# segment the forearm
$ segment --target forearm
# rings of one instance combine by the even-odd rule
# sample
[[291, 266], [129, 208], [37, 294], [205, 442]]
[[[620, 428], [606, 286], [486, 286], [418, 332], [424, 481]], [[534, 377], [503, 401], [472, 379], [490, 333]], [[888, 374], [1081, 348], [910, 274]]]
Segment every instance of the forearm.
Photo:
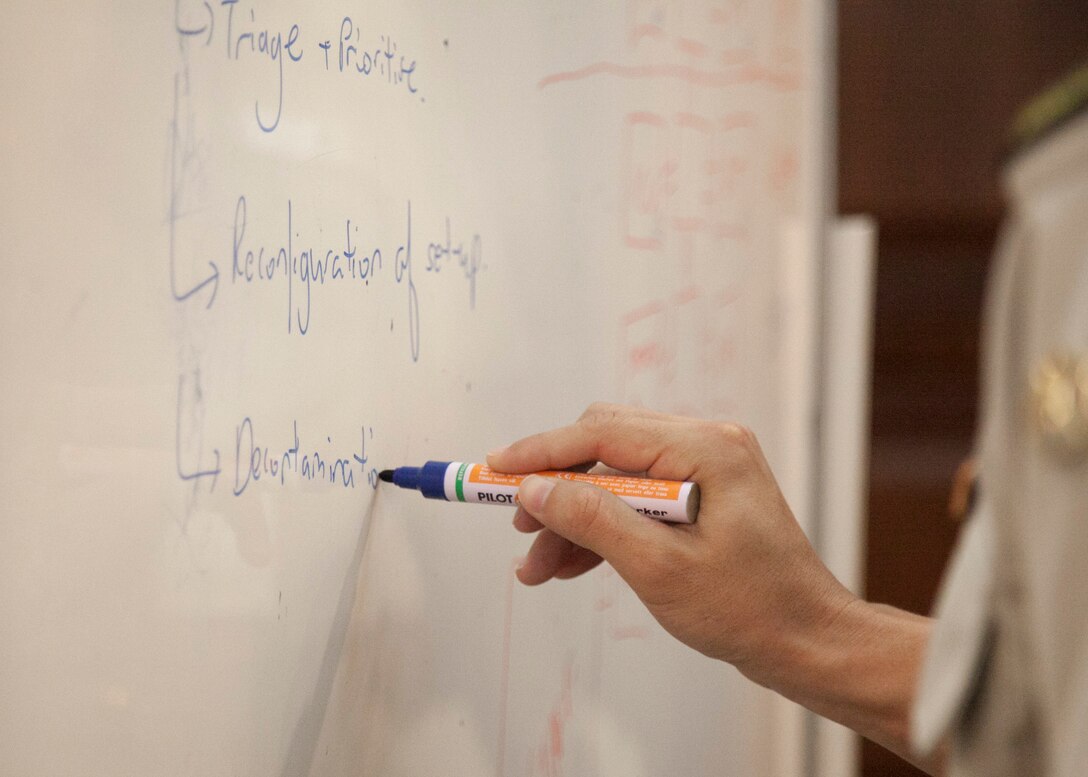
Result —
[[910, 709], [932, 623], [930, 619], [887, 606], [852, 598], [825, 622], [804, 635], [785, 638], [774, 662], [751, 673], [753, 679], [825, 717], [843, 724], [933, 774], [940, 774], [943, 759], [940, 753], [923, 761], [911, 754], [909, 738]]

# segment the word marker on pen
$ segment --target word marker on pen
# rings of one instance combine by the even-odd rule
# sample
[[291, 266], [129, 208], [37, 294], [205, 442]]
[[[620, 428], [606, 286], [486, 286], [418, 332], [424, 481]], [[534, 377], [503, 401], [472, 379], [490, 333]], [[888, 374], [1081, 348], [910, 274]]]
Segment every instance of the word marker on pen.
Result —
[[699, 489], [696, 483], [604, 474], [590, 474], [566, 471], [546, 471], [524, 474], [508, 474], [496, 472], [486, 465], [473, 463], [429, 461], [421, 467], [401, 467], [380, 472], [380, 479], [406, 489], [418, 490], [427, 498], [463, 502], [512, 506], [518, 503], [518, 489], [522, 481], [530, 474], [591, 484], [611, 492], [638, 512], [658, 520], [676, 523], [695, 523], [699, 507]]

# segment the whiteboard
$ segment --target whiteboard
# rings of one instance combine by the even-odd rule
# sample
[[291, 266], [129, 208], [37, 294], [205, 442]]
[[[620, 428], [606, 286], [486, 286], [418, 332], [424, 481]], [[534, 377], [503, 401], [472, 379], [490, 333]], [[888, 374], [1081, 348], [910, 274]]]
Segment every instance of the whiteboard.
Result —
[[512, 568], [527, 547], [504, 510], [427, 502], [414, 494], [375, 488], [377, 469], [435, 459], [473, 459], [522, 435], [572, 421], [591, 401], [606, 399], [753, 425], [803, 515], [810, 466], [811, 329], [824, 184], [822, 6], [814, 1], [285, 3], [244, 0], [54, 3], [7, 2], [0, 32], [0, 248], [5, 288], [0, 335], [3, 441], [0, 445], [0, 772], [6, 775], [532, 775], [791, 774], [778, 755], [793, 741], [766, 694], [667, 637], [607, 567], [576, 581], [527, 589], [513, 583]]

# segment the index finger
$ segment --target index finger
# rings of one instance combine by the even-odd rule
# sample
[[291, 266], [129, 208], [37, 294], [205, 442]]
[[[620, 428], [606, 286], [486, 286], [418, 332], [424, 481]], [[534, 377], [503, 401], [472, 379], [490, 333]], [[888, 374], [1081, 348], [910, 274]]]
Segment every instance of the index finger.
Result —
[[699, 433], [702, 422], [670, 416], [640, 409], [609, 405], [594, 405], [574, 424], [528, 437], [488, 456], [488, 465], [500, 472], [519, 473], [553, 469], [564, 469], [589, 462], [600, 462], [626, 472], [646, 472], [650, 477], [688, 480], [697, 472], [706, 452], [706, 435]]

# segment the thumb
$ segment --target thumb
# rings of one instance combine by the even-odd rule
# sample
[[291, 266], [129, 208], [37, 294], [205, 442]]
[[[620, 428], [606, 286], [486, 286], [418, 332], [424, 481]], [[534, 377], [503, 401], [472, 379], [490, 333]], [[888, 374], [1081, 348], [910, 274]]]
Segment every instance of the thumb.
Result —
[[639, 513], [610, 492], [589, 484], [556, 479], [534, 475], [525, 479], [519, 488], [519, 498], [522, 508], [552, 531], [604, 558], [629, 582], [643, 577], [654, 567], [653, 560], [662, 558], [664, 550], [671, 548], [678, 539], [670, 528]]

